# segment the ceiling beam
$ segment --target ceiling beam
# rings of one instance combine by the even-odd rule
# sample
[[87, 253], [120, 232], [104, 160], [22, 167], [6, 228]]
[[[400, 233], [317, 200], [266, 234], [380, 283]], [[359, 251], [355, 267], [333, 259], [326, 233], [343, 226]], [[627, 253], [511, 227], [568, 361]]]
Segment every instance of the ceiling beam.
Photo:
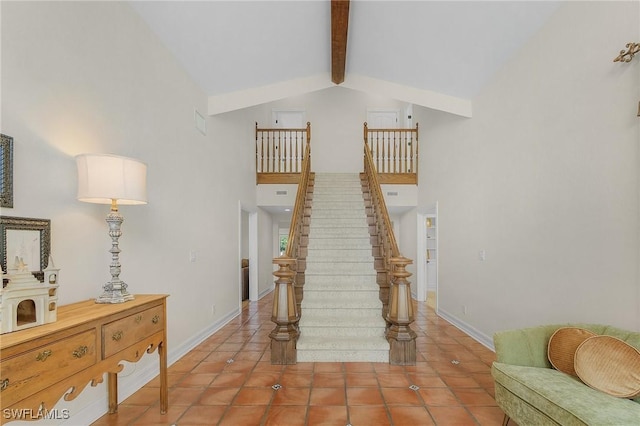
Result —
[[336, 84], [340, 84], [344, 82], [346, 63], [347, 36], [348, 32], [349, 8], [350, 0], [331, 0], [331, 27], [332, 73], [332, 82]]

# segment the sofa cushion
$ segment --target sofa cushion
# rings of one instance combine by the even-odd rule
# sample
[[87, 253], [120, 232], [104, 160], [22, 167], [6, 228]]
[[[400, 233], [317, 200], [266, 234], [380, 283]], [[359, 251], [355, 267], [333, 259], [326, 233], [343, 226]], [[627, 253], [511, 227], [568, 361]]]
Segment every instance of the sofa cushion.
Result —
[[640, 351], [617, 338], [603, 335], [586, 339], [577, 349], [575, 355], [575, 369], [579, 378], [585, 383], [595, 389], [599, 390], [615, 397], [632, 398], [640, 394]]
[[548, 344], [548, 357], [552, 366], [556, 369], [570, 375], [577, 376], [574, 366], [574, 358], [576, 350], [584, 341], [590, 337], [596, 336], [596, 334], [583, 328], [577, 327], [561, 327], [552, 334]]
[[613, 425], [617, 426], [630, 425], [637, 426], [640, 418], [640, 405], [631, 400], [616, 398], [589, 387], [584, 384], [577, 378], [550, 368], [530, 367], [511, 365], [498, 362], [493, 362], [492, 373], [495, 381], [519, 398], [527, 402], [554, 421], [563, 425]]

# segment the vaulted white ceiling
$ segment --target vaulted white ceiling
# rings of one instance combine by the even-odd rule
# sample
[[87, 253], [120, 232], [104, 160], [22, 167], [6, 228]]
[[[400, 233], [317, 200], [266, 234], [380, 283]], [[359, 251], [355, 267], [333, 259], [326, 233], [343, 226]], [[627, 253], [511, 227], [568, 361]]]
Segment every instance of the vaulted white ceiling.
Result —
[[[470, 100], [490, 79], [495, 72], [548, 20], [560, 3], [549, 1], [397, 1], [351, 0], [348, 36], [345, 87], [376, 92], [404, 101], [467, 116], [471, 115]], [[213, 114], [254, 105], [331, 86], [330, 0], [257, 1], [134, 1], [132, 6], [209, 96], [209, 112]]]

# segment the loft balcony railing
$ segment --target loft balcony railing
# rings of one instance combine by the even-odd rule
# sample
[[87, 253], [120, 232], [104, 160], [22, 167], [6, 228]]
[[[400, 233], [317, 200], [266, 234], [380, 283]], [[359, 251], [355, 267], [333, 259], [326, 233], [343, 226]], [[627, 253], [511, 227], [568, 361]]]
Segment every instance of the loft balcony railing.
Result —
[[370, 150], [373, 164], [377, 172], [379, 184], [418, 184], [418, 125], [414, 128], [395, 129], [397, 128], [383, 129], [369, 128], [365, 121], [364, 126], [364, 137], [365, 145]]
[[306, 128], [259, 128], [257, 122], [255, 129], [256, 151], [256, 184], [298, 184], [303, 168], [303, 159], [306, 147], [311, 141], [311, 127], [308, 121]]

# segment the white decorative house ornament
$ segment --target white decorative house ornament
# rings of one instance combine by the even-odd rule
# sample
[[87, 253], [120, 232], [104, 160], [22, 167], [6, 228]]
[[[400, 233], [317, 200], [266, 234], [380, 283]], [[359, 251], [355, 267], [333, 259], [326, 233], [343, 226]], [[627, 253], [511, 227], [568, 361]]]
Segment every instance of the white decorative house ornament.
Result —
[[16, 331], [56, 321], [58, 300], [57, 290], [59, 286], [59, 269], [56, 269], [51, 258], [48, 266], [44, 271], [44, 282], [38, 281], [21, 258], [16, 257], [13, 267], [7, 267], [8, 271], [2, 273], [3, 287], [0, 291], [0, 334]]

